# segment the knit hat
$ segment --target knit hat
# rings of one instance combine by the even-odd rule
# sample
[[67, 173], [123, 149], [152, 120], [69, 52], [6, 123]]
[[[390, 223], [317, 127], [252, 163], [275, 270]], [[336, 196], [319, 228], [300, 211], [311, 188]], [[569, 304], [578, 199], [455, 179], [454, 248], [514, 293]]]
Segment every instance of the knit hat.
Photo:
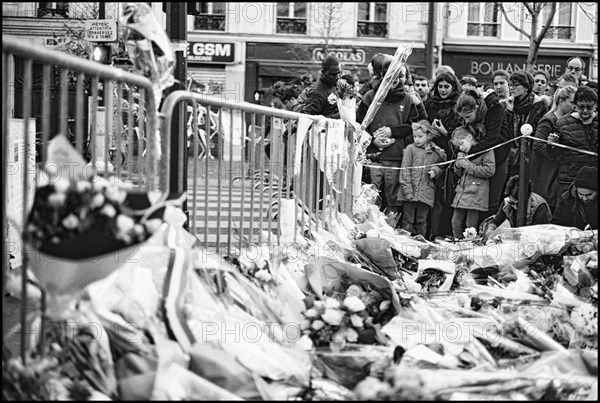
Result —
[[591, 190], [598, 190], [598, 171], [596, 167], [584, 166], [578, 172], [576, 178], [574, 182], [574, 186], [578, 188], [583, 188]]
[[322, 65], [322, 70], [326, 70], [331, 69], [340, 65], [340, 62], [338, 58], [333, 55], [329, 55], [323, 60]]
[[510, 77], [510, 81], [513, 81], [518, 83], [530, 90], [533, 88], [534, 80], [532, 75], [528, 71], [518, 70], [513, 73]]

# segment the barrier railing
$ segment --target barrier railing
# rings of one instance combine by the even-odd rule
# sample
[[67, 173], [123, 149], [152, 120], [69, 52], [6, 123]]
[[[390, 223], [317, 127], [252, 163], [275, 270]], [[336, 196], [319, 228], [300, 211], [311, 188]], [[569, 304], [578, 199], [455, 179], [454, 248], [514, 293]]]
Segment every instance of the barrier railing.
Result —
[[[353, 165], [354, 146], [352, 141], [346, 142], [348, 148], [328, 160], [324, 175], [318, 165], [325, 165], [324, 157], [332, 150], [333, 126], [343, 122], [327, 120], [322, 121], [324, 129], [318, 133], [310, 132], [298, 140], [300, 119], [312, 124], [311, 131], [320, 124], [318, 117], [185, 91], [175, 91], [165, 99], [159, 116], [161, 133], [170, 133], [173, 122], [173, 115], [178, 110], [188, 111], [179, 128], [174, 128], [180, 136], [189, 135], [188, 163], [179, 167], [178, 177], [188, 179], [181, 182], [182, 191], [188, 191], [189, 227], [205, 247], [214, 247], [219, 254], [225, 247], [228, 253], [236, 242], [240, 251], [245, 246], [266, 243], [281, 243], [281, 220], [275, 218], [282, 205], [282, 199], [293, 199], [295, 204], [294, 237], [298, 228], [317, 228], [340, 211], [351, 212]], [[216, 155], [210, 155], [210, 139], [216, 132]], [[350, 138], [350, 132], [345, 132], [343, 137]], [[320, 162], [315, 158], [315, 154], [321, 156]]]
[[[3, 191], [2, 218], [3, 252], [2, 267], [3, 295], [5, 295], [7, 275], [10, 266], [22, 268], [20, 350], [24, 362], [26, 349], [27, 281], [27, 260], [21, 243], [23, 226], [27, 221], [27, 207], [33, 199], [38, 167], [45, 161], [49, 139], [60, 132], [67, 135], [73, 145], [86, 159], [87, 167], [70, 167], [70, 169], [87, 169], [90, 165], [96, 167], [97, 173], [106, 176], [113, 175], [132, 185], [133, 190], [146, 191], [168, 189], [168, 167], [161, 156], [170, 148], [168, 139], [159, 143], [156, 121], [156, 103], [151, 82], [144, 77], [78, 57], [47, 49], [19, 39], [2, 37], [2, 116], [3, 128], [2, 143]], [[99, 84], [103, 85], [103, 106], [98, 105]], [[20, 223], [9, 222], [8, 213], [21, 218]], [[3, 327], [6, 312], [3, 305]]]

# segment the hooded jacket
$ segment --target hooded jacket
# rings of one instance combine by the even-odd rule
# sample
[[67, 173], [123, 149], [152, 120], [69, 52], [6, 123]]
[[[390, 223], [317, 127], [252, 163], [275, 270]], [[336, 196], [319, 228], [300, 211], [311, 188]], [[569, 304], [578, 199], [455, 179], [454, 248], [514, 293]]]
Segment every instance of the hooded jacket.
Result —
[[461, 176], [456, 187], [456, 192], [452, 206], [454, 208], [483, 211], [487, 211], [489, 206], [489, 180], [495, 173], [495, 158], [492, 150], [477, 156], [470, 160], [469, 166], [465, 169], [454, 166], [455, 172]]
[[[402, 169], [400, 173], [400, 187], [398, 195], [398, 200], [412, 202], [422, 202], [433, 208], [435, 193], [435, 181], [429, 177], [428, 172], [431, 168], [435, 173], [435, 177], [439, 177], [442, 170], [439, 166], [434, 166], [429, 168]], [[413, 143], [409, 144], [405, 149], [402, 164], [403, 168], [423, 166], [435, 164], [441, 162], [446, 161], [446, 155], [443, 149], [431, 142], [427, 148], [419, 147]]]
[[589, 224], [592, 229], [598, 229], [598, 195], [592, 204], [588, 205], [583, 204], [577, 195], [576, 188], [573, 183], [566, 191], [562, 193], [560, 201], [554, 212], [552, 219], [552, 224], [570, 227], [575, 227], [582, 230]]

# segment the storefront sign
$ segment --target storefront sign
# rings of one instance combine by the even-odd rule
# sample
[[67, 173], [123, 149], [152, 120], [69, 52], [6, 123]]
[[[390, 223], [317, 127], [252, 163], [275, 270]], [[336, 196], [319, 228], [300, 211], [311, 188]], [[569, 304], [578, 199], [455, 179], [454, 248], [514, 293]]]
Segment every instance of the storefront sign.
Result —
[[190, 42], [188, 45], [187, 58], [188, 62], [229, 63], [233, 63], [235, 58], [235, 43], [198, 42]]
[[[516, 71], [527, 69], [526, 54], [496, 54], [457, 52], [452, 52], [444, 52], [443, 59], [443, 64], [449, 65], [453, 67], [458, 77], [469, 74], [472, 75], [482, 82], [491, 82], [493, 72], [500, 69], [506, 70], [510, 74]], [[561, 56], [539, 55], [534, 69], [546, 71], [553, 81], [565, 73], [566, 62], [570, 56]], [[589, 64], [588, 58], [584, 56], [584, 60]]]
[[[366, 59], [365, 51], [363, 49], [339, 48], [334, 49], [330, 49], [327, 51], [327, 55], [334, 55], [341, 63], [358, 64], [364, 64]], [[320, 63], [325, 59], [325, 53], [323, 48], [319, 47], [312, 50], [312, 58], [313, 62]]]

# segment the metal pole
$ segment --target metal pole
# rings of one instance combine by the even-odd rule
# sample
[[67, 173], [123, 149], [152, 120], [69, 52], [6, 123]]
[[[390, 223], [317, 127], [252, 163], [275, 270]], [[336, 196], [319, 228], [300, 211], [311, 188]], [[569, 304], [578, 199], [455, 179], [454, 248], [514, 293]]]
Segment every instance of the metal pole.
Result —
[[433, 78], [434, 66], [435, 39], [435, 20], [436, 2], [429, 2], [428, 19], [426, 57], [425, 76], [428, 78]]
[[[168, 94], [177, 90], [186, 90], [185, 85], [187, 78], [187, 64], [186, 57], [187, 33], [187, 3], [183, 2], [175, 2], [171, 3], [167, 3], [167, 32], [175, 49], [176, 69], [175, 67], [174, 76], [176, 82], [171, 88], [167, 90], [163, 98], [164, 99]], [[185, 146], [186, 142], [183, 136], [186, 132], [185, 127], [186, 119], [185, 121], [186, 103], [179, 103], [174, 110], [170, 136], [171, 141], [170, 178], [170, 187], [169, 192], [174, 195], [178, 195], [183, 192], [187, 192], [187, 151]], [[184, 229], [189, 230], [189, 212], [186, 200], [182, 207], [187, 218]]]
[[521, 227], [526, 225], [526, 211], [528, 203], [528, 196], [527, 192], [529, 180], [529, 153], [530, 141], [526, 138], [521, 138], [519, 172], [518, 206], [517, 213], [517, 226]]

